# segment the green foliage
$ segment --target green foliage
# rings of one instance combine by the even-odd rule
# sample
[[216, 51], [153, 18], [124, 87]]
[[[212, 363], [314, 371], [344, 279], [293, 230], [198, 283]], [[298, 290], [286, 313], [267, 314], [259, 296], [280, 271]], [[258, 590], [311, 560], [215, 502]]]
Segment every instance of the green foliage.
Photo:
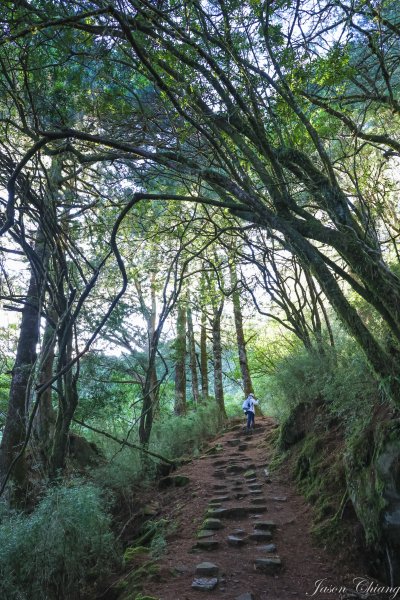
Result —
[[128, 407], [137, 399], [136, 394], [139, 387], [132, 384], [132, 377], [126, 360], [122, 357], [109, 356], [99, 353], [90, 353], [82, 360], [81, 371], [78, 384], [79, 398], [79, 405], [76, 416], [84, 421], [89, 420], [93, 422], [100, 421], [104, 427], [104, 422], [111, 419], [115, 425], [116, 414], [122, 421], [124, 416], [128, 416], [131, 412]]
[[[106, 464], [97, 468], [92, 471], [92, 477], [98, 486], [115, 491], [115, 492], [130, 495], [133, 488], [141, 481], [142, 484], [153, 475], [154, 471], [153, 469], [146, 468], [142, 462], [142, 458], [140, 452], [127, 447], [123, 448], [118, 444], [110, 440], [98, 436], [94, 438], [108, 460]], [[120, 439], [124, 439], [124, 432], [120, 434]]]
[[9, 600], [43, 600], [79, 598], [85, 597], [84, 583], [90, 575], [100, 573], [107, 575], [118, 560], [117, 546], [110, 528], [111, 518], [107, 511], [107, 505], [98, 487], [76, 480], [67, 485], [49, 489], [34, 511], [30, 515], [14, 513], [7, 515], [3, 514], [0, 523], [0, 596]]
[[338, 331], [336, 337], [336, 345], [334, 349], [326, 346], [324, 355], [308, 352], [300, 344], [286, 356], [277, 361], [269, 382], [271, 398], [270, 404], [272, 411], [281, 421], [286, 419], [294, 407], [301, 402], [310, 403], [318, 399], [325, 402], [329, 412], [340, 418], [348, 432], [363, 426], [369, 419], [373, 408], [377, 402], [383, 401], [377, 380], [373, 375], [363, 354], [355, 342], [342, 331]]
[[198, 454], [205, 440], [216, 434], [219, 428], [218, 410], [215, 402], [211, 401], [205, 405], [199, 407], [196, 411], [191, 413], [184, 417], [180, 416], [173, 416], [155, 423], [153, 427], [150, 449], [155, 451], [168, 458], [175, 458], [187, 454]]

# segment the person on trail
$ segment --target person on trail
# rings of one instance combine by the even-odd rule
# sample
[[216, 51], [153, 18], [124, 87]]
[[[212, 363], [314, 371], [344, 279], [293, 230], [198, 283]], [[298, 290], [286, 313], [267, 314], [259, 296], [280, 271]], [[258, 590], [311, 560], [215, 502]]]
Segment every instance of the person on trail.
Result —
[[250, 433], [253, 428], [254, 430], [255, 424], [255, 405], [259, 404], [255, 397], [251, 392], [244, 402], [242, 407], [247, 417], [246, 433]]

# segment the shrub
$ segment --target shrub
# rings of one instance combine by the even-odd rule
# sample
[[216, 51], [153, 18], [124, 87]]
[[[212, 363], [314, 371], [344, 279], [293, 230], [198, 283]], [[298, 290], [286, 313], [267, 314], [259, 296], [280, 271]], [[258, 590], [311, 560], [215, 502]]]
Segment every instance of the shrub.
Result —
[[373, 375], [363, 354], [354, 340], [349, 337], [343, 332], [339, 332], [336, 338], [336, 345], [335, 349], [327, 347], [324, 355], [308, 353], [303, 347], [298, 347], [285, 357], [276, 362], [274, 374], [270, 377], [270, 386], [273, 412], [281, 421], [286, 420], [296, 405], [301, 402], [311, 403], [318, 399], [325, 402], [327, 408], [332, 415], [339, 417], [348, 432], [352, 431], [355, 427], [359, 427], [369, 420], [373, 406], [385, 399], [380, 395], [378, 382]]
[[87, 591], [83, 582], [100, 573], [106, 575], [118, 559], [117, 547], [110, 526], [110, 517], [107, 511], [107, 504], [96, 486], [75, 480], [68, 485], [54, 487], [49, 489], [32, 514], [15, 514], [3, 515], [0, 525], [0, 597], [9, 600], [42, 600], [84, 598]]
[[211, 400], [205, 405], [200, 407], [186, 416], [171, 416], [162, 421], [154, 423], [151, 440], [150, 449], [168, 458], [172, 459], [183, 455], [187, 453], [196, 454], [200, 449], [206, 439], [212, 437], [217, 432], [219, 427], [218, 410], [215, 402]]

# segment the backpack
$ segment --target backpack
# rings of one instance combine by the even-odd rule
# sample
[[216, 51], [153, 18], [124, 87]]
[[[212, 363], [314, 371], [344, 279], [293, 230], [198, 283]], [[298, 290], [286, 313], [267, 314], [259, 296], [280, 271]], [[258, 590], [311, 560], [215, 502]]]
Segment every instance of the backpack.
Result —
[[246, 398], [243, 403], [242, 406], [243, 411], [246, 413], [251, 407], [251, 401], [247, 398]]

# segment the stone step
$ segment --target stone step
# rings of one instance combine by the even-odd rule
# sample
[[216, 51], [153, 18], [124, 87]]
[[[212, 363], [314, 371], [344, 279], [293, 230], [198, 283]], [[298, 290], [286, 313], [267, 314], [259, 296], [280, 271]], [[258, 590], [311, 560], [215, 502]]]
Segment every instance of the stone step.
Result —
[[235, 599], [233, 600], [255, 600], [255, 596], [250, 592], [246, 592], [248, 593], [244, 593], [239, 596], [235, 597]]
[[227, 485], [225, 484], [215, 484], [212, 486], [213, 490], [218, 491], [218, 490], [223, 491], [227, 490]]
[[230, 533], [233, 535], [241, 537], [246, 536], [247, 536], [247, 534], [245, 530], [241, 529], [235, 529]]
[[212, 518], [246, 518], [249, 512], [255, 511], [253, 507], [230, 507], [232, 508], [227, 508], [209, 509], [207, 512], [207, 517]]
[[222, 503], [220, 502], [210, 501], [208, 505], [211, 508], [220, 508], [222, 507]]
[[259, 521], [257, 524], [257, 529], [262, 530], [268, 530], [272, 531], [276, 529], [277, 526], [275, 522], [269, 520], [265, 520], [263, 521]]
[[219, 470], [214, 471], [213, 476], [219, 479], [224, 479], [226, 478], [226, 474], [224, 470], [219, 469]]
[[228, 440], [227, 441], [227, 445], [231, 447], [235, 447], [240, 445], [241, 441], [240, 438], [236, 438]]
[[210, 500], [210, 504], [212, 502], [228, 502], [230, 499], [230, 497], [226, 495], [225, 496], [221, 496], [215, 497]]
[[215, 534], [215, 530], [207, 529], [202, 529], [198, 531], [196, 535], [197, 538], [201, 539], [213, 536]]
[[281, 560], [279, 556], [273, 556], [275, 557], [259, 558], [255, 558], [254, 566], [255, 570], [263, 572], [267, 574], [274, 575], [281, 570], [282, 566]]
[[208, 550], [215, 550], [219, 547], [219, 543], [217, 540], [205, 539], [199, 539], [196, 544], [195, 543], [194, 549]]
[[230, 535], [227, 537], [227, 541], [228, 545], [238, 547], [245, 545], [247, 541], [246, 538], [240, 536], [234, 535]]
[[275, 502], [286, 502], [287, 500], [287, 496], [272, 496], [270, 499]]
[[246, 498], [248, 495], [247, 493], [243, 492], [238, 492], [233, 494], [234, 499], [239, 500]]
[[260, 483], [252, 482], [247, 484], [249, 485], [248, 486], [249, 490], [253, 490], [260, 491], [262, 490], [262, 487]]
[[219, 573], [219, 567], [213, 563], [209, 562], [202, 562], [196, 566], [195, 574], [199, 577], [218, 577]]
[[214, 589], [215, 589], [218, 584], [218, 578], [215, 578], [203, 577], [201, 578], [197, 578], [193, 580], [192, 585], [191, 584], [192, 589], [202, 591], [210, 591]]
[[271, 543], [272, 544], [267, 544], [264, 546], [260, 546], [256, 549], [259, 551], [262, 551], [268, 553], [268, 554], [277, 552], [277, 548], [275, 544]]
[[272, 539], [272, 535], [271, 531], [265, 530], [259, 530], [255, 529], [250, 535], [249, 537], [251, 540], [258, 541], [264, 541], [264, 542], [268, 541]]
[[252, 505], [260, 505], [264, 506], [265, 504], [265, 498], [263, 497], [259, 498], [253, 498], [250, 500]]
[[202, 527], [207, 530], [218, 530], [223, 528], [224, 526], [219, 518], [207, 518], [203, 523]]
[[246, 471], [248, 466], [236, 464], [231, 464], [226, 468], [226, 472], [229, 473], [241, 473]]
[[256, 505], [258, 506], [253, 506], [249, 508], [249, 512], [256, 513], [254, 512], [260, 513], [264, 513], [268, 511], [268, 509], [266, 505]]

